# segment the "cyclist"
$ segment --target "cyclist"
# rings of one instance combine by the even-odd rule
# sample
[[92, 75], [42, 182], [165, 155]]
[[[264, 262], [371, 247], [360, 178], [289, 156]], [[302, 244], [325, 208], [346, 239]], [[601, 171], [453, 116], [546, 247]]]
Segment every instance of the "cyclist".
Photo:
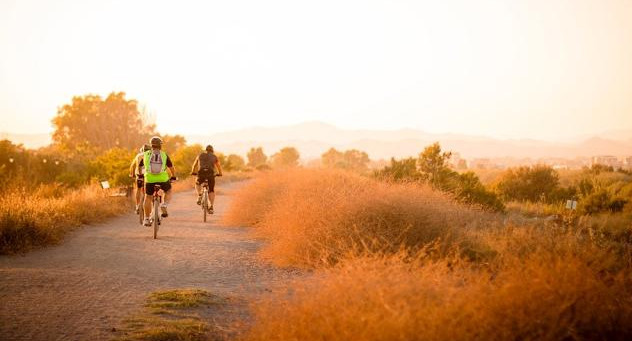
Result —
[[209, 213], [213, 214], [213, 207], [215, 196], [214, 188], [215, 186], [215, 168], [217, 168], [217, 176], [222, 176], [222, 169], [218, 157], [214, 154], [214, 150], [211, 145], [207, 145], [204, 152], [197, 157], [193, 163], [191, 175], [197, 175], [195, 187], [198, 196], [197, 203], [200, 206], [202, 199], [202, 190], [201, 185], [208, 179], [210, 205], [209, 209]]
[[141, 192], [144, 187], [144, 168], [139, 166], [145, 152], [151, 150], [150, 145], [146, 144], [140, 148], [139, 152], [133, 159], [130, 165], [130, 172], [129, 176], [132, 178], [136, 177], [136, 193], [135, 197], [136, 203], [135, 210], [138, 215], [140, 207]]
[[144, 225], [151, 226], [150, 217], [152, 206], [152, 196], [154, 193], [154, 186], [159, 184], [164, 194], [164, 199], [160, 207], [162, 217], [168, 217], [167, 206], [171, 197], [171, 180], [175, 180], [175, 169], [171, 160], [167, 154], [161, 150], [162, 146], [162, 141], [160, 137], [155, 136], [150, 139], [151, 150], [144, 152], [143, 157], [140, 161], [139, 167], [144, 167], [145, 189], [146, 195], [144, 204], [145, 216]]

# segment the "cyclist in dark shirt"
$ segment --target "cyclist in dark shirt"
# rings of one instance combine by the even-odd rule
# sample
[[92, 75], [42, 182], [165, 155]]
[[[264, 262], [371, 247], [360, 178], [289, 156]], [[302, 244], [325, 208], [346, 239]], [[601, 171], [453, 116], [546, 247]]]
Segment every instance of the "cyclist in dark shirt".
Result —
[[[201, 184], [208, 180], [210, 207], [209, 206], [210, 213], [213, 213], [213, 207], [215, 196], [214, 188], [215, 186], [215, 176], [222, 176], [222, 169], [219, 160], [215, 154], [212, 146], [208, 145], [205, 149], [207, 151], [202, 153], [196, 158], [192, 167], [191, 175], [197, 175], [197, 178], [195, 188], [198, 196], [197, 203], [200, 206], [202, 191]], [[215, 169], [217, 169], [217, 174], [215, 173]]]

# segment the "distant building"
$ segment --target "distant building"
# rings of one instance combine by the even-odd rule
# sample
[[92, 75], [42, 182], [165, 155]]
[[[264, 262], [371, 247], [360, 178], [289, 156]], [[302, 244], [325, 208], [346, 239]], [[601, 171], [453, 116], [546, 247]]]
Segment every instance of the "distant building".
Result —
[[492, 163], [490, 159], [486, 158], [478, 158], [471, 160], [468, 164], [468, 168], [471, 169], [490, 169], [494, 168]]
[[627, 169], [632, 170], [632, 156], [629, 156], [624, 158], [624, 167]]
[[571, 168], [568, 165], [564, 164], [553, 164], [552, 167], [553, 169], [558, 170], [567, 170]]
[[452, 168], [461, 170], [467, 168], [465, 161], [458, 152], [453, 152], [450, 159], [450, 165]]
[[604, 155], [606, 156], [595, 156], [593, 157], [591, 165], [594, 165], [598, 164], [612, 167], [616, 169], [617, 168], [621, 168], [622, 164], [616, 156]]

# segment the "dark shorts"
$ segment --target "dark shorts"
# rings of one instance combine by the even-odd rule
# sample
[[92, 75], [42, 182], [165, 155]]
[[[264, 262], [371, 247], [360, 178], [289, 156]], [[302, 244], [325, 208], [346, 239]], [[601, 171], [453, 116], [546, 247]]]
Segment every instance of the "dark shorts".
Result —
[[160, 185], [161, 189], [166, 192], [170, 190], [171, 188], [171, 183], [169, 182], [162, 182], [158, 183], [145, 183], [145, 193], [148, 195], [153, 195], [154, 193], [154, 185]]
[[206, 180], [208, 180], [209, 192], [214, 192], [215, 182], [215, 177], [214, 172], [213, 170], [201, 169], [198, 173], [196, 183], [199, 185], [203, 184]]
[[143, 175], [137, 175], [136, 182], [137, 188], [139, 188], [139, 189], [144, 187], [144, 179]]

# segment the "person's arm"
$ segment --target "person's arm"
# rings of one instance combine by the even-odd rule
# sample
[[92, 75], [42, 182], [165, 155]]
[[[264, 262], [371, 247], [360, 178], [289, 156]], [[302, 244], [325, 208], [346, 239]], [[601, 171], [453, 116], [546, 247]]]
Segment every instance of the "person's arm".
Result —
[[197, 168], [199, 165], [199, 155], [198, 155], [195, 160], [192, 167], [191, 174], [195, 174], [197, 172]]
[[176, 176], [176, 171], [174, 165], [168, 155], [166, 164], [168, 172], [170, 176], [170, 178], [175, 178]]
[[135, 157], [130, 165], [129, 171], [129, 175], [130, 177], [134, 177], [136, 173], [135, 174], [137, 167], [137, 162], [138, 158], [136, 157]]
[[222, 176], [223, 174], [220, 162], [219, 163], [219, 159], [217, 159], [215, 164], [218, 170], [218, 176]]

